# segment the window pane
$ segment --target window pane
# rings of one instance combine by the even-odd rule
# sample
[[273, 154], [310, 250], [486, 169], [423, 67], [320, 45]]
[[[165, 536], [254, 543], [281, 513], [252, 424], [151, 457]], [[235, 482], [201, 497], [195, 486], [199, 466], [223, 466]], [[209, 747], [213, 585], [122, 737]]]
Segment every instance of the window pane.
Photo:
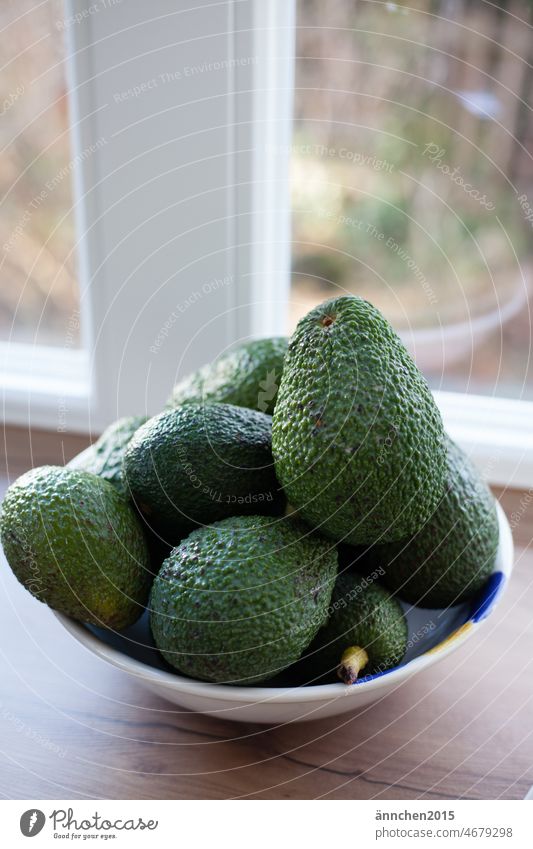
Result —
[[434, 387], [515, 397], [533, 397], [533, 370], [530, 364], [531, 330], [529, 288], [533, 219], [533, 134], [531, 50], [531, 3], [514, 2], [511, 15], [496, 4], [422, 0], [412, 9], [397, 3], [297, 0], [295, 121], [292, 153], [293, 267], [290, 326], [313, 304], [342, 291], [358, 294], [377, 304], [401, 334]]
[[78, 293], [73, 245], [75, 241], [72, 207], [71, 174], [74, 164], [69, 144], [66, 82], [63, 62], [65, 19], [62, 3], [20, 0], [16, 3], [0, 0], [1, 43], [0, 111], [0, 244], [2, 248], [0, 278], [0, 339], [51, 345], [79, 346]]

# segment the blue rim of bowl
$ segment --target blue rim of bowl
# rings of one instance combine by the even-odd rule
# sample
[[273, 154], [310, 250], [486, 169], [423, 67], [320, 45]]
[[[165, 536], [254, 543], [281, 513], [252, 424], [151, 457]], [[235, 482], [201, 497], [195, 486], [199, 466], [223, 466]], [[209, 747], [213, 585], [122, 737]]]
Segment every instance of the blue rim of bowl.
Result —
[[103, 641], [84, 625], [56, 611], [52, 611], [58, 620], [73, 637], [88, 650], [114, 666], [157, 687], [168, 689], [172, 691], [214, 700], [254, 703], [320, 702], [352, 696], [401, 682], [453, 652], [477, 630], [494, 610], [503, 595], [513, 568], [514, 548], [510, 526], [500, 504], [496, 503], [499, 525], [499, 545], [494, 569], [485, 587], [473, 602], [468, 619], [440, 643], [407, 663], [373, 675], [364, 677], [355, 685], [347, 686], [341, 683], [314, 685], [303, 687], [245, 687], [197, 681], [169, 671], [157, 669], [124, 654]]

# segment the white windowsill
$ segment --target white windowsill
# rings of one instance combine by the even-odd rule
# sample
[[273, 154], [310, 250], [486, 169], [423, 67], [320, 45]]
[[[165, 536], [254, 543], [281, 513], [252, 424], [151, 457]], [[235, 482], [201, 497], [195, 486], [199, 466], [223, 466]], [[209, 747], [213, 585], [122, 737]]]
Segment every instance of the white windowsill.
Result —
[[463, 447], [476, 463], [485, 479], [491, 483], [512, 488], [533, 487], [533, 402], [441, 391], [433, 393], [443, 416], [445, 426], [451, 437]]
[[3, 419], [6, 424], [52, 429], [59, 431], [87, 432], [103, 423], [90, 421], [90, 408], [91, 388], [89, 370], [89, 358], [87, 352], [81, 349], [69, 349], [13, 343], [0, 343], [0, 390], [2, 394], [2, 407]]

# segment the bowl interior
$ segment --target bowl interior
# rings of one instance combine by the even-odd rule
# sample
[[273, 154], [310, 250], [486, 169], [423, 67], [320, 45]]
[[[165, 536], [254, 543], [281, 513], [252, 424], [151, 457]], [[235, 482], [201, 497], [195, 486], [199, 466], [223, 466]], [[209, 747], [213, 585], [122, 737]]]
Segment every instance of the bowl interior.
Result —
[[[479, 604], [465, 603], [445, 610], [416, 608], [402, 603], [408, 621], [409, 647], [400, 666], [404, 666], [437, 646], [445, 640], [454, 632], [471, 619]], [[90, 625], [82, 626], [91, 632], [100, 641], [121, 654], [131, 658], [149, 667], [174, 674], [173, 670], [164, 660], [156, 649], [149, 626], [149, 616], [146, 611], [138, 622], [120, 633], [113, 632]], [[261, 684], [262, 688], [290, 686], [292, 682], [289, 676], [285, 673]], [[367, 679], [376, 676], [367, 676]]]
[[[377, 678], [400, 678], [433, 662], [450, 650], [457, 647], [492, 610], [502, 595], [513, 567], [513, 546], [510, 528], [502, 509], [497, 505], [500, 530], [499, 548], [493, 572], [478, 595], [469, 602], [444, 609], [428, 609], [402, 604], [408, 623], [408, 649], [400, 666], [372, 676], [364, 676], [353, 689], [360, 690], [378, 683]], [[150, 630], [148, 613], [146, 612], [137, 623], [120, 633], [77, 622], [61, 614], [55, 614], [64, 627], [80, 642], [90, 650], [117, 666], [139, 676], [160, 683], [177, 691], [186, 690], [201, 693], [225, 694], [233, 700], [240, 695], [255, 699], [291, 690], [311, 697], [314, 691], [317, 695], [345, 689], [342, 683], [296, 686], [291, 674], [286, 672], [269, 681], [253, 687], [208, 684], [181, 676], [167, 664], [156, 649]]]

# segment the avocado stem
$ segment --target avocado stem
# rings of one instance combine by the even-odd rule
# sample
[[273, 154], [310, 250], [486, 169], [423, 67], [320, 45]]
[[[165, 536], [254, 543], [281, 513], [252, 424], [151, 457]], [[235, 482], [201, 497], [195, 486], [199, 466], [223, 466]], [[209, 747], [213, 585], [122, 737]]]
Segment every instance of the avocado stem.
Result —
[[359, 673], [369, 662], [369, 658], [365, 649], [358, 646], [351, 646], [344, 651], [337, 672], [338, 677], [347, 685], [354, 684], [358, 677]]

